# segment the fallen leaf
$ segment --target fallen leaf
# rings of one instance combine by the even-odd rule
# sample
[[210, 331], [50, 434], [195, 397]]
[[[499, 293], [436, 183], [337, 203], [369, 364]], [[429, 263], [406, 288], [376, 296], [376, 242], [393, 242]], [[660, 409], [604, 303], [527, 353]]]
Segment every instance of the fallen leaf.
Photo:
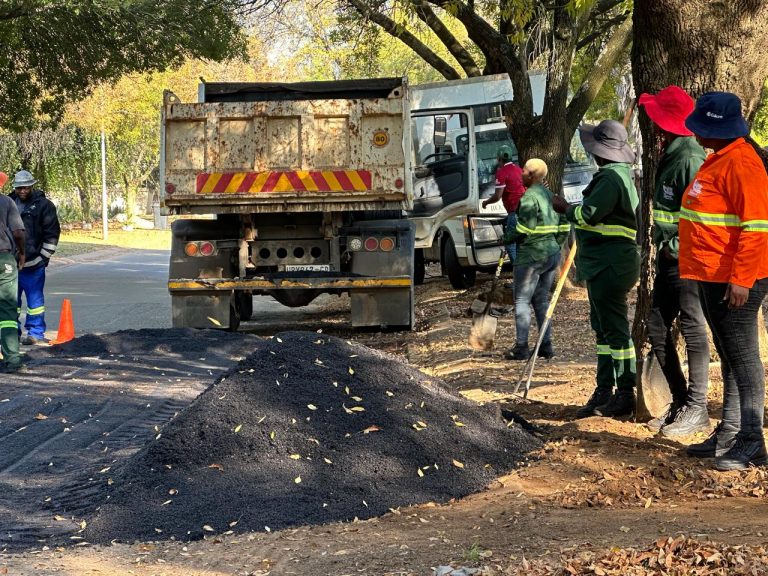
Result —
[[362, 402], [362, 398], [358, 396], [353, 396], [351, 397], [354, 401], [361, 402]]
[[104, 474], [105, 473], [110, 470], [111, 467], [105, 467], [98, 472]]
[[290, 457], [291, 459], [298, 460], [302, 457], [301, 456], [300, 454], [291, 454]]
[[387, 396], [392, 397], [394, 396], [394, 393], [390, 392], [392, 391], [387, 390], [386, 393]]
[[465, 424], [459, 421], [454, 421], [455, 426], [460, 427], [465, 427]]
[[38, 413], [35, 417], [36, 420], [45, 420], [49, 417], [41, 413]]
[[161, 506], [165, 506], [171, 503], [173, 501], [170, 499], [168, 500], [167, 500], [161, 504]]
[[464, 464], [461, 462], [457, 460], [453, 459], [452, 462], [452, 463], [455, 467], [463, 469], [464, 468]]
[[265, 526], [265, 531], [269, 533], [270, 531], [271, 533], [271, 530], [269, 526]]
[[210, 317], [207, 317], [208, 320], [215, 325], [220, 327], [222, 326], [221, 322], [216, 319], [209, 316]]
[[625, 526], [621, 526], [619, 529], [621, 532], [626, 533], [630, 532], [631, 529], [630, 528]]
[[381, 428], [375, 425], [372, 425], [362, 431], [365, 435], [366, 434], [373, 432], [382, 430], [381, 429]]
[[419, 477], [423, 477], [424, 475], [424, 474], [421, 468], [418, 468], [417, 471], [417, 473]]
[[365, 408], [361, 406], [355, 406], [350, 408], [350, 410], [354, 412], [361, 412], [365, 411]]
[[66, 520], [66, 518], [62, 516], [58, 515], [55, 515], [54, 518], [55, 521], [62, 521]]
[[330, 459], [326, 458], [323, 458], [324, 462], [328, 464], [332, 464], [333, 463]]
[[273, 430], [270, 434], [270, 439], [274, 440], [274, 439], [276, 435], [276, 434]]
[[209, 465], [208, 468], [211, 468], [223, 471], [224, 469], [222, 465], [217, 463], [216, 463]]
[[297, 476], [294, 480], [294, 481], [296, 484], [300, 484], [302, 481], [301, 477], [299, 476]]
[[312, 404], [309, 404], [307, 405], [308, 409], [315, 411], [313, 410], [317, 410], [317, 408], [316, 406]]
[[212, 532], [216, 531], [209, 525], [205, 525], [202, 527], [204, 531]]
[[234, 429], [234, 432], [237, 433], [242, 429], [242, 424], [238, 424]]
[[281, 343], [283, 342], [281, 338], [277, 337], [276, 338], [277, 342]]

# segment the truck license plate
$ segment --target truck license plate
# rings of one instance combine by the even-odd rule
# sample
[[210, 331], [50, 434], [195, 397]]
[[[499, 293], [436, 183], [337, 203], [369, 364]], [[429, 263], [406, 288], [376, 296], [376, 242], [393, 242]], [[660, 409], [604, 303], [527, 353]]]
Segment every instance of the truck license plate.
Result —
[[285, 271], [330, 271], [330, 264], [308, 264], [306, 265], [285, 265]]

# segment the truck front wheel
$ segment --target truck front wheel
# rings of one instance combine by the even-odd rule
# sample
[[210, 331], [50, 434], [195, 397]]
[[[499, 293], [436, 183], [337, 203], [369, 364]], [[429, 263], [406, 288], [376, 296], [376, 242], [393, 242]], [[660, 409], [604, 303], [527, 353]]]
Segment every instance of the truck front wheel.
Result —
[[443, 267], [448, 277], [452, 287], [456, 289], [467, 289], [475, 286], [476, 276], [476, 270], [472, 268], [463, 267], [460, 263], [457, 256], [455, 246], [452, 238], [448, 237], [443, 245], [442, 256]]

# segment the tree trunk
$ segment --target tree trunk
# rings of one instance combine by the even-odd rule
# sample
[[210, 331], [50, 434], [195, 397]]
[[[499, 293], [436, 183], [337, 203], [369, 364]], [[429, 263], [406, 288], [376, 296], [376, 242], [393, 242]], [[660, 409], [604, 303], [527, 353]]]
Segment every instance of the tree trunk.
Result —
[[[711, 0], [635, 0], [633, 13], [634, 37], [631, 58], [636, 95], [646, 92], [656, 92], [671, 84], [681, 86], [695, 98], [708, 91], [717, 90], [734, 92], [742, 99], [745, 117], [751, 119], [758, 105], [763, 84], [768, 74], [768, 59], [764, 55], [764, 48], [768, 40], [768, 0], [715, 1]], [[641, 228], [651, 230], [651, 204], [659, 147], [652, 134], [650, 121], [642, 114], [640, 125], [644, 143], [641, 215]], [[653, 251], [648, 242], [644, 242], [640, 284], [633, 333], [638, 350], [647, 346], [645, 323], [649, 313], [653, 271]]]

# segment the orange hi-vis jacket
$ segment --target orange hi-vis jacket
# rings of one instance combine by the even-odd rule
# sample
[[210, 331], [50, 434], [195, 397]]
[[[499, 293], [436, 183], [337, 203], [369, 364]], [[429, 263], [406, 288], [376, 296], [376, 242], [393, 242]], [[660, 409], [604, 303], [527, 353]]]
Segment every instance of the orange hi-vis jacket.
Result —
[[722, 150], [709, 155], [684, 193], [679, 218], [679, 264], [681, 277], [700, 281], [735, 284], [750, 289], [757, 279], [768, 277], [768, 176], [761, 160], [750, 144], [740, 137]]

